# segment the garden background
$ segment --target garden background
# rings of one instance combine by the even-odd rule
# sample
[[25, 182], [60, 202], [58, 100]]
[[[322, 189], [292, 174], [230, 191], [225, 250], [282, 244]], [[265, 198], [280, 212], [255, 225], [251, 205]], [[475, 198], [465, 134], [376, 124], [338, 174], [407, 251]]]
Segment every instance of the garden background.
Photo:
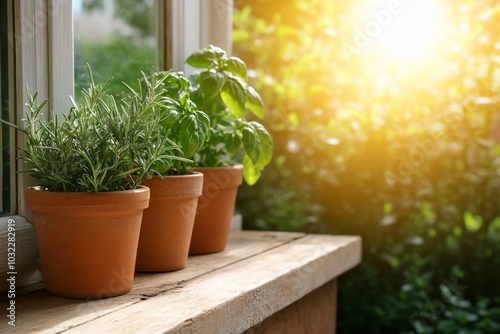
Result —
[[[236, 0], [234, 54], [245, 60], [254, 73], [255, 83], [268, 109], [264, 125], [272, 131], [276, 147], [273, 162], [255, 187], [242, 187], [238, 202], [245, 228], [360, 235], [363, 239], [363, 263], [340, 279], [338, 333], [500, 333], [500, 126], [500, 5], [494, 1], [433, 1], [441, 6], [443, 17], [435, 17], [425, 10], [405, 37], [415, 44], [431, 25], [433, 34], [444, 35], [420, 54], [406, 41], [402, 41], [412, 54], [403, 49], [389, 50], [377, 45], [389, 33], [408, 26], [397, 26], [412, 14], [414, 1], [400, 1], [400, 12], [378, 31], [370, 25], [391, 1], [377, 2], [367, 10], [366, 1], [348, 1], [296, 0], [290, 1]], [[369, 39], [368, 45], [362, 43], [361, 32]]]

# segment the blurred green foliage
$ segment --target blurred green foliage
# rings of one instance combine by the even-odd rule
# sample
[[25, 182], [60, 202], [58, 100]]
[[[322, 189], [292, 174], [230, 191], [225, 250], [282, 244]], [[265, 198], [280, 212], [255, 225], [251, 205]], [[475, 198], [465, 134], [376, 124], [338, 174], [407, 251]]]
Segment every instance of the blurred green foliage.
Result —
[[89, 42], [81, 43], [75, 50], [75, 92], [79, 92], [84, 87], [88, 84], [88, 76], [86, 76], [86, 63], [90, 64], [94, 70], [94, 75], [96, 82], [105, 82], [107, 78], [113, 78], [108, 88], [110, 94], [116, 95], [125, 90], [122, 81], [134, 86], [137, 85], [136, 78], [140, 76], [141, 71], [149, 73], [152, 66], [155, 66], [157, 50], [146, 45], [137, 44], [137, 41], [131, 38], [122, 36], [116, 36], [104, 43], [98, 42]]
[[254, 72], [250, 77], [268, 109], [262, 123], [271, 131], [275, 144], [275, 156], [257, 185], [240, 187], [238, 205], [246, 229], [287, 230], [359, 235], [363, 237], [363, 263], [340, 279], [338, 333], [500, 333], [500, 207], [498, 203], [500, 186], [500, 5], [484, 0], [443, 1], [450, 27], [442, 44], [436, 47], [431, 58], [414, 61], [397, 59], [370, 48], [347, 53], [346, 46], [355, 45], [354, 35], [363, 24], [356, 16], [364, 1], [293, 0], [285, 2], [257, 0], [237, 0], [235, 6], [234, 55], [243, 59]]
[[[99, 36], [82, 38], [81, 31], [75, 31], [75, 86], [76, 98], [79, 99], [79, 92], [89, 84], [88, 80], [86, 64], [91, 64], [96, 82], [105, 82], [110, 78], [114, 78], [108, 87], [109, 94], [116, 95], [125, 90], [122, 81], [127, 83], [135, 88], [137, 78], [141, 72], [150, 73], [152, 67], [157, 65], [157, 58], [158, 50], [152, 42], [156, 40], [156, 5], [154, 0], [135, 1], [131, 0], [106, 0], [108, 6], [114, 10], [110, 13], [106, 12], [110, 9], [105, 8], [105, 0], [83, 0], [82, 15], [91, 15], [96, 13], [107, 13], [110, 27], [113, 22], [120, 22], [124, 25], [128, 26], [133, 33], [129, 32], [125, 34], [119, 31], [115, 31], [103, 39]], [[91, 19], [88, 24], [92, 24]]]
[[155, 0], [143, 0], [139, 1], [135, 0], [83, 0], [82, 3], [83, 10], [87, 12], [99, 11], [105, 9], [105, 1], [109, 2], [113, 2], [113, 8], [115, 8], [115, 16], [120, 18], [138, 30], [142, 36], [151, 36], [155, 34], [156, 26], [156, 20], [152, 19], [157, 9]]

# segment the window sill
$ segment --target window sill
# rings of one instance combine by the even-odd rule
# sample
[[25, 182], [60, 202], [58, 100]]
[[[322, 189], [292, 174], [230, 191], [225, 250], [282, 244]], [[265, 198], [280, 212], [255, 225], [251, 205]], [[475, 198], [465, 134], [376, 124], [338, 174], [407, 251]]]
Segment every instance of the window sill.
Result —
[[[128, 294], [114, 298], [98, 300], [77, 300], [55, 297], [40, 289], [16, 298], [16, 326], [9, 328], [20, 333], [36, 332], [41, 333], [95, 333], [99, 332], [114, 333], [241, 333], [261, 333], [273, 326], [296, 323], [309, 326], [322, 326], [316, 321], [308, 321], [303, 316], [317, 312], [316, 319], [333, 329], [335, 325], [336, 278], [359, 263], [361, 259], [361, 238], [353, 236], [336, 236], [278, 232], [232, 231], [226, 251], [210, 255], [190, 256], [186, 269], [168, 273], [136, 273], [133, 290]], [[291, 307], [304, 307], [308, 309], [300, 312], [285, 312]], [[328, 314], [325, 305], [333, 305]], [[319, 296], [327, 296], [324, 302]], [[284, 317], [293, 317], [283, 322]]]

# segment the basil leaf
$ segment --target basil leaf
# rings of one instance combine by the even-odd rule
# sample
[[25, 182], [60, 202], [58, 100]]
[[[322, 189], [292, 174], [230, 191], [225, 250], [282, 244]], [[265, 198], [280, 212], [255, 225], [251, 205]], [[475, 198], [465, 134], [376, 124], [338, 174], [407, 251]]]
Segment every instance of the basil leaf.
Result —
[[200, 90], [204, 99], [208, 100], [212, 99], [218, 95], [222, 87], [223, 79], [220, 74], [213, 70], [206, 71], [202, 71], [198, 77], [197, 81], [200, 87]]
[[238, 134], [234, 133], [227, 133], [224, 137], [224, 142], [226, 146], [228, 153], [232, 156], [236, 154], [241, 145], [241, 138]]
[[184, 154], [184, 157], [188, 158], [193, 156], [196, 152], [200, 146], [200, 140], [198, 132], [198, 128], [196, 118], [194, 115], [188, 115], [181, 119], [180, 124], [180, 130], [179, 137], [181, 148]]
[[242, 131], [242, 136], [243, 146], [247, 155], [251, 158], [253, 164], [257, 165], [261, 154], [261, 150], [260, 139], [257, 131], [253, 128], [251, 124], [247, 123]]
[[162, 116], [161, 120], [160, 121], [160, 125], [167, 130], [171, 129], [172, 128], [178, 123], [180, 116], [179, 112], [175, 110], [170, 109], [165, 112]]
[[245, 90], [239, 81], [229, 78], [224, 84], [221, 91], [220, 95], [224, 103], [231, 112], [231, 113], [237, 117], [243, 117], [245, 112], [245, 107], [246, 99]]
[[243, 158], [243, 163], [244, 167], [243, 176], [247, 184], [250, 186], [254, 185], [257, 182], [261, 175], [261, 170], [256, 168], [252, 161], [252, 159], [247, 155], [246, 154]]
[[192, 54], [186, 59], [186, 63], [191, 66], [197, 68], [209, 68], [217, 65], [217, 60], [216, 55], [213, 49], [205, 48], [206, 49], [196, 51]]
[[246, 95], [246, 105], [258, 118], [263, 118], [264, 114], [264, 104], [260, 96], [254, 88], [250, 86], [247, 86]]
[[256, 167], [263, 170], [265, 166], [270, 163], [273, 153], [274, 144], [271, 136], [264, 126], [259, 123], [253, 121], [249, 123], [254, 129], [257, 134], [259, 138], [260, 149], [260, 153], [258, 161], [256, 163]]
[[248, 78], [247, 77], [247, 68], [245, 63], [240, 59], [236, 57], [232, 57], [227, 60], [226, 65], [226, 69], [233, 74], [237, 76], [246, 82]]
[[197, 110], [199, 111], [195, 111], [195, 113], [199, 126], [203, 128], [200, 130], [202, 130], [207, 140], [210, 134], [210, 119], [208, 115], [204, 112], [202, 111]]

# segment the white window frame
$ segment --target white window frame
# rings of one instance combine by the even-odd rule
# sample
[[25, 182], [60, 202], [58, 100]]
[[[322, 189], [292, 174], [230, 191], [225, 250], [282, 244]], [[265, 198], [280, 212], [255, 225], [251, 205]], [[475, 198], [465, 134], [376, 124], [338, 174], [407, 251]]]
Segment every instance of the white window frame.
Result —
[[229, 55], [232, 50], [232, 41], [231, 34], [232, 30], [233, 0], [169, 0], [166, 6], [166, 17], [170, 20], [171, 24], [167, 29], [171, 29], [167, 42], [166, 53], [167, 59], [165, 62], [167, 69], [171, 68], [177, 71], [183, 71], [189, 75], [193, 70], [183, 62], [193, 52], [210, 44], [218, 46], [226, 50]]
[[[74, 60], [72, 0], [14, 0], [16, 19], [14, 23], [15, 69], [15, 111], [17, 124], [21, 124], [27, 102], [26, 85], [32, 90], [38, 91], [40, 101], [49, 99], [48, 111], [61, 114], [69, 110], [70, 104], [69, 95], [74, 95]], [[160, 58], [160, 68], [172, 69], [189, 73], [193, 70], [184, 64], [185, 58], [194, 51], [212, 43], [231, 53], [231, 41], [233, 0], [159, 0], [160, 22], [169, 22], [163, 29], [159, 29], [160, 45], [163, 54]], [[20, 173], [17, 177], [17, 212], [24, 217], [28, 214], [24, 204], [24, 189], [33, 184], [28, 177]], [[22, 136], [18, 132], [16, 142], [24, 143]], [[22, 169], [21, 162], [17, 160], [17, 170]]]
[[[14, 75], [15, 79], [14, 94], [15, 122], [20, 125], [25, 114], [25, 106], [28, 101], [26, 87], [33, 93], [38, 92], [38, 101], [49, 100], [48, 107], [49, 118], [54, 111], [59, 117], [71, 107], [69, 96], [74, 94], [74, 80], [73, 69], [74, 65], [73, 46], [73, 31], [72, 0], [14, 0], [14, 30], [10, 35], [14, 50], [15, 64]], [[24, 189], [33, 185], [33, 181], [25, 174], [17, 174], [17, 211], [19, 215], [31, 218], [24, 204]], [[23, 134], [17, 131], [15, 144], [22, 145], [24, 141]], [[16, 160], [17, 171], [23, 169], [22, 161]]]

